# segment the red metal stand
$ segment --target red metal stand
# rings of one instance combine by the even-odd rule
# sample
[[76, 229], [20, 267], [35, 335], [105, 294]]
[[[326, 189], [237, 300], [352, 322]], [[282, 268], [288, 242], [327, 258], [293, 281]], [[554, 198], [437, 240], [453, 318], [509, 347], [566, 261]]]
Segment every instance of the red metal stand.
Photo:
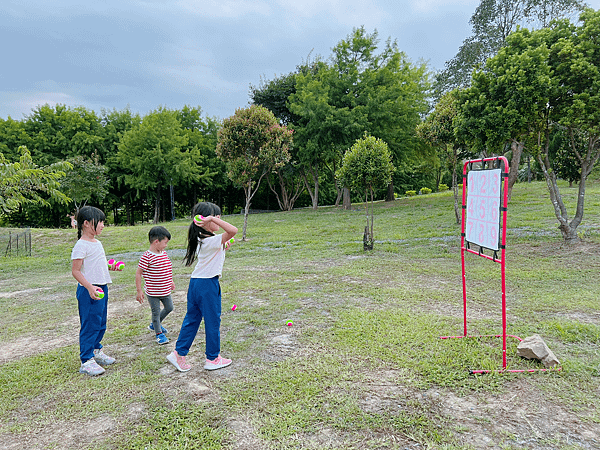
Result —
[[[507, 187], [509, 167], [507, 159], [502, 156], [468, 161], [463, 166], [462, 224], [461, 229], [461, 253], [463, 300], [463, 312], [464, 332], [463, 336], [442, 336], [440, 339], [484, 337], [502, 337], [502, 368], [494, 371], [501, 372], [530, 372], [554, 370], [558, 369], [507, 370], [506, 346], [508, 337], [514, 338], [521, 342], [521, 337], [507, 334], [506, 313], [506, 293], [505, 270], [506, 234], [508, 194]], [[492, 255], [483, 254], [486, 248], [478, 245], [478, 250], [472, 249], [466, 239], [466, 232], [465, 228], [467, 205], [467, 177], [468, 167], [472, 168], [474, 164], [481, 164], [481, 170], [492, 169], [502, 168], [501, 192], [502, 202], [498, 212], [501, 219], [501, 238], [499, 247], [500, 257], [498, 258], [497, 250], [491, 248]], [[467, 328], [467, 304], [466, 285], [465, 252], [471, 253], [501, 264], [502, 314], [502, 335], [468, 335]], [[468, 370], [472, 374], [491, 373], [492, 370]]]

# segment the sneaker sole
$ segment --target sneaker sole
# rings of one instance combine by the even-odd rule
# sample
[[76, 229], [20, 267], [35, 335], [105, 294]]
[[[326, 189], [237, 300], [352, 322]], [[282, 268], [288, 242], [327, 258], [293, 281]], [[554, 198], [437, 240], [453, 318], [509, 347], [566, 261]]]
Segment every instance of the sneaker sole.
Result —
[[206, 364], [204, 367], [204, 369], [211, 371], [213, 370], [217, 370], [228, 366], [231, 365], [232, 361], [228, 363], [220, 365], [210, 365]]
[[108, 362], [104, 361], [100, 361], [96, 360], [97, 364], [101, 366], [106, 366], [114, 364], [116, 361], [117, 360]]
[[105, 371], [104, 371], [97, 373], [93, 373], [86, 371], [79, 370], [79, 373], [84, 374], [90, 376], [99, 376], [105, 373]]
[[171, 357], [173, 355], [169, 354], [166, 359], [179, 371], [182, 372], [186, 372], [190, 370], [191, 368], [192, 367], [185, 369], [181, 368], [177, 362], [176, 358], [175, 356]]
[[169, 343], [169, 340], [162, 342], [158, 342], [157, 340], [157, 344], [162, 345]]

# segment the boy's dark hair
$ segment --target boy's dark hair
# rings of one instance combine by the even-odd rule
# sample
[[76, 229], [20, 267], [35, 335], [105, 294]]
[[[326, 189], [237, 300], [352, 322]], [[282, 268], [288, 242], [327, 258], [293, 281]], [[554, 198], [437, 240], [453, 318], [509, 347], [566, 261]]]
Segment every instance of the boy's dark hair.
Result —
[[[197, 225], [192, 221], [188, 230], [188, 240], [187, 251], [184, 260], [185, 266], [191, 266], [196, 259], [196, 255], [199, 244], [201, 247], [202, 239], [215, 235], [211, 232]], [[196, 215], [209, 216], [221, 216], [221, 209], [216, 204], [209, 202], [200, 202], [193, 207], [192, 214], [193, 219]]]
[[150, 243], [154, 242], [156, 240], [162, 241], [165, 238], [169, 238], [167, 239], [171, 240], [171, 235], [167, 229], [165, 227], [161, 226], [155, 226], [150, 229], [148, 234]]
[[91, 206], [85, 206], [78, 210], [76, 221], [78, 229], [78, 239], [80, 239], [82, 234], [82, 229], [84, 221], [91, 222], [92, 225], [95, 231], [96, 230], [98, 223], [106, 221], [106, 217], [103, 211], [95, 207]]

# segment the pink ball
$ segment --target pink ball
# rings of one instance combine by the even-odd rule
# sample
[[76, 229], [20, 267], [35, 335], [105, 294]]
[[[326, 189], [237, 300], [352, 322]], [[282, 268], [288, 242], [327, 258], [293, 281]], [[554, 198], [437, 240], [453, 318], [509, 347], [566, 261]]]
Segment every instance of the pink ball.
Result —
[[237, 309], [237, 305], [234, 304], [231, 309], [233, 311], [235, 311]]

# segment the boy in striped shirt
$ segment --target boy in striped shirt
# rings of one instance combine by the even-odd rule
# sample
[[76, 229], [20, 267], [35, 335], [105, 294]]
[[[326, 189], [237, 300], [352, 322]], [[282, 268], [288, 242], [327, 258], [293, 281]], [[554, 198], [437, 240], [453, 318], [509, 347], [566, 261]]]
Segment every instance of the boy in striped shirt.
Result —
[[[152, 313], [152, 320], [148, 328], [156, 333], [156, 340], [158, 344], [165, 344], [170, 342], [165, 335], [168, 331], [161, 324], [166, 317], [173, 309], [171, 293], [175, 288], [172, 273], [172, 264], [165, 250], [171, 237], [169, 231], [161, 226], [155, 226], [149, 230], [149, 238], [150, 246], [148, 250], [142, 254], [136, 272], [136, 284], [137, 294], [136, 299], [141, 305], [144, 300], [144, 291], [148, 299]], [[144, 280], [144, 290], [142, 291], [141, 280], [142, 276]], [[163, 310], [159, 309], [162, 302]]]

